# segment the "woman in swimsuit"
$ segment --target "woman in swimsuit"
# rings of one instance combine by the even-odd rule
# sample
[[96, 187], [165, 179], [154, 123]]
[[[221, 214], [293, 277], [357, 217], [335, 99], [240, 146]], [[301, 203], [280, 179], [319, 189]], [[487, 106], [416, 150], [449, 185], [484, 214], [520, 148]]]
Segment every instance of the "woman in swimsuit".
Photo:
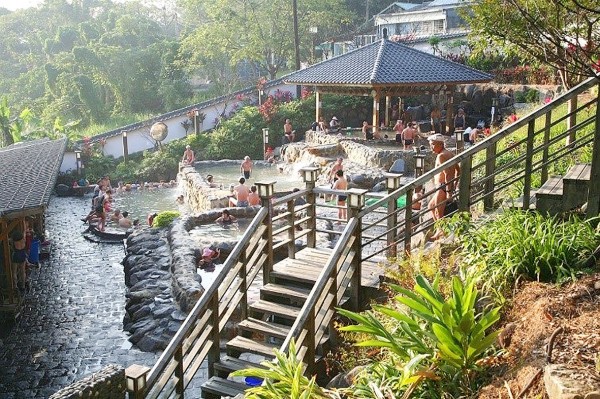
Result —
[[229, 210], [225, 209], [224, 209], [221, 216], [214, 221], [218, 223], [225, 225], [229, 225], [237, 221], [235, 217], [230, 214]]
[[12, 262], [13, 284], [13, 289], [16, 285], [21, 292], [25, 289], [27, 281], [26, 280], [26, 262], [27, 258], [26, 249], [26, 241], [24, 235], [19, 231], [15, 231], [12, 236], [13, 242], [13, 248], [11, 260]]

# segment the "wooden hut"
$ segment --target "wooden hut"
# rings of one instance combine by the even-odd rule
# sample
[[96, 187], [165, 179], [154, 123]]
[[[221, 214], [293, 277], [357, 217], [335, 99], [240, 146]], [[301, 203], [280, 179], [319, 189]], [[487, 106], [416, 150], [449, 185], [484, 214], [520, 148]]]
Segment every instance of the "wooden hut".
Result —
[[12, 247], [10, 242], [12, 234], [16, 231], [25, 232], [26, 221], [36, 234], [44, 235], [45, 231], [44, 214], [49, 202], [50, 196], [53, 191], [63, 158], [67, 140], [63, 138], [58, 140], [43, 139], [34, 141], [22, 142], [0, 149], [0, 220], [0, 311], [18, 313], [20, 308], [21, 298], [16, 286], [11, 268]]

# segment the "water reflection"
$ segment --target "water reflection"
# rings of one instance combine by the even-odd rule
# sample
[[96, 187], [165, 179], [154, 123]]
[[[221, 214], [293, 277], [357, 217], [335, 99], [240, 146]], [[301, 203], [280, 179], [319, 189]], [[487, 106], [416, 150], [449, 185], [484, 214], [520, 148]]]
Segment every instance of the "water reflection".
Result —
[[118, 209], [129, 212], [131, 220], [139, 219], [141, 225], [145, 225], [148, 214], [155, 212], [159, 212], [171, 210], [173, 211], [186, 212], [187, 210], [186, 206], [177, 204], [176, 200], [180, 192], [177, 188], [158, 188], [151, 190], [134, 190], [127, 192], [117, 193], [113, 198], [112, 210]]
[[[294, 173], [290, 174], [284, 173], [280, 173], [278, 166], [275, 164], [257, 165], [253, 166], [252, 174], [246, 185], [252, 185], [257, 181], [276, 181], [275, 191], [291, 191], [294, 187], [303, 188], [304, 184], [299, 173]], [[232, 184], [237, 185], [241, 175], [239, 163], [208, 163], [198, 162], [195, 169], [204, 177], [210, 174], [214, 177], [214, 183], [218, 185], [222, 184], [224, 188], [228, 188]]]

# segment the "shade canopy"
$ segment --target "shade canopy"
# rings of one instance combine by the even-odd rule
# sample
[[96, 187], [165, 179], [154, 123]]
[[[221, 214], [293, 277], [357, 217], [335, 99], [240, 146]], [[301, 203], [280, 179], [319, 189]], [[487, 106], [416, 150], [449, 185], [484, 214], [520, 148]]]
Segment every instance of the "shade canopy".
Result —
[[63, 158], [67, 140], [63, 138], [58, 140], [45, 139], [19, 143], [0, 149], [0, 169], [2, 173], [0, 177], [0, 219], [7, 218], [22, 217], [39, 213], [48, 205], [50, 196], [54, 188]]
[[312, 86], [316, 86], [320, 92], [355, 94], [371, 94], [372, 89], [383, 95], [408, 95], [425, 90], [440, 90], [460, 84], [482, 83], [491, 81], [493, 76], [469, 67], [410, 47], [387, 39], [383, 39], [376, 42], [287, 75], [283, 79], [286, 83]]

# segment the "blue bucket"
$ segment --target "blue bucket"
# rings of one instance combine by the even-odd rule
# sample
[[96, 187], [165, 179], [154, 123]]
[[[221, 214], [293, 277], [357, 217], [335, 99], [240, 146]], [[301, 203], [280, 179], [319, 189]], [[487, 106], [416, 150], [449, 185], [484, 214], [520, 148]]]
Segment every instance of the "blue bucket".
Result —
[[29, 256], [28, 258], [30, 263], [39, 263], [40, 239], [33, 239], [31, 243], [30, 249]]
[[254, 387], [259, 386], [262, 384], [263, 380], [264, 379], [256, 377], [250, 376], [246, 377], [245, 378], [245, 384], [250, 387]]

